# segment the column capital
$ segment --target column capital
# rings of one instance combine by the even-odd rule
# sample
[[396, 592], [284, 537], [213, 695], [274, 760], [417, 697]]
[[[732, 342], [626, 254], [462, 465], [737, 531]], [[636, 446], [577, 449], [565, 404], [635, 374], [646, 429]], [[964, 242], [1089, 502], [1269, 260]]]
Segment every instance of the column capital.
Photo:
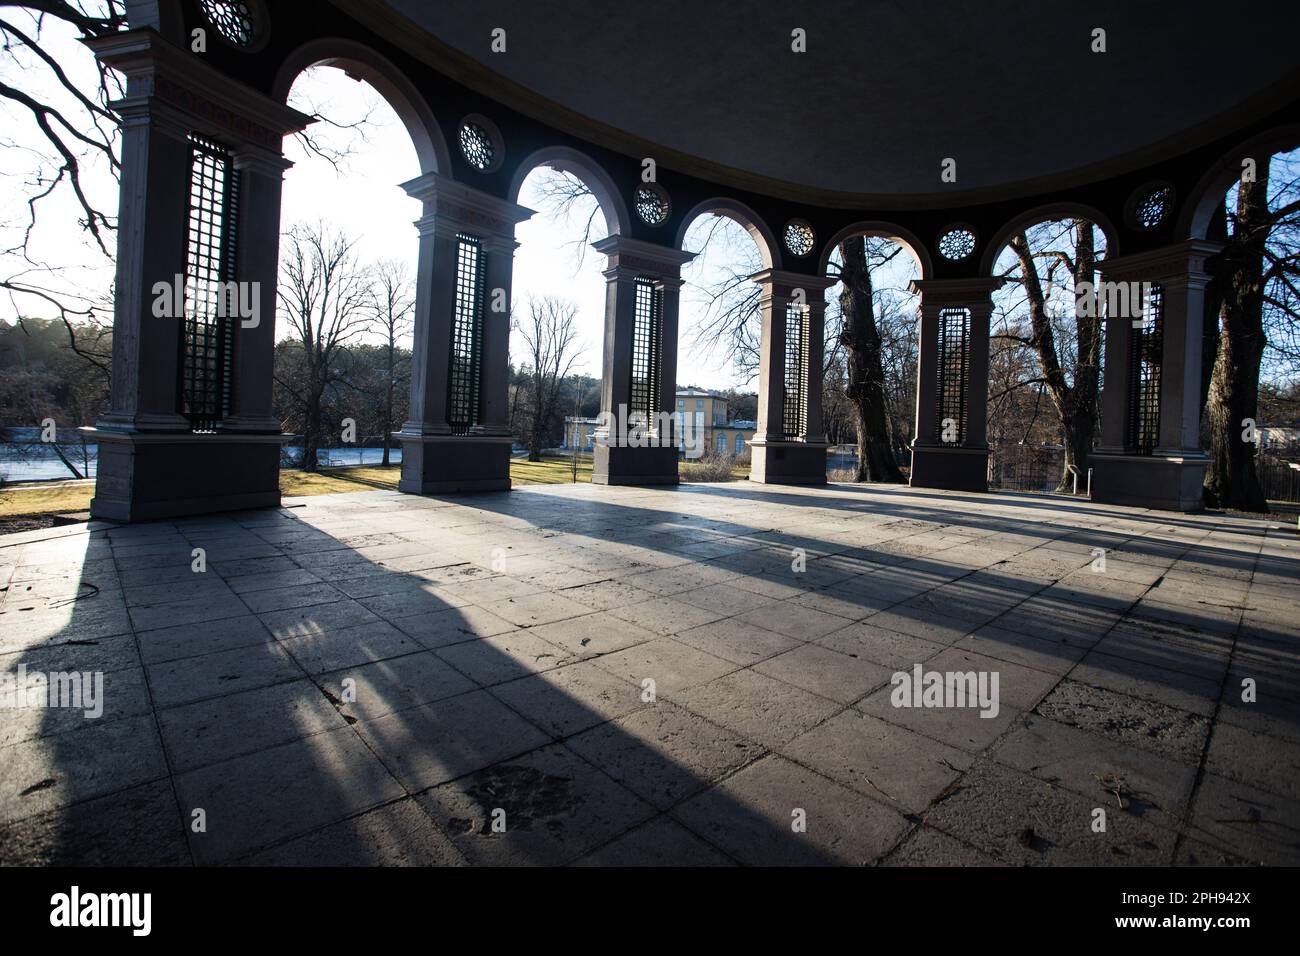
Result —
[[1192, 239], [1155, 249], [1118, 257], [1108, 257], [1097, 262], [1097, 268], [1104, 278], [1110, 280], [1140, 280], [1165, 281], [1184, 278], [1209, 280], [1204, 271], [1204, 261], [1224, 249], [1224, 243], [1196, 239]]
[[957, 279], [921, 279], [910, 281], [909, 291], [922, 296], [922, 305], [932, 307], [971, 306], [991, 304], [991, 295], [1005, 283], [1005, 279], [1001, 277], [978, 277]]
[[[820, 294], [837, 283], [840, 279], [828, 276], [774, 269], [769, 268], [760, 271], [749, 276], [750, 281], [764, 287], [764, 294], [780, 298], [791, 298], [794, 289], [802, 289]], [[816, 297], [808, 296], [810, 302]]]
[[160, 103], [184, 116], [186, 128], [227, 141], [232, 148], [249, 143], [279, 152], [283, 136], [303, 129], [315, 119], [291, 108], [220, 71], [187, 50], [168, 41], [150, 27], [83, 40], [104, 64], [127, 75], [127, 96], [109, 105], [125, 118], [155, 111]]
[[463, 231], [487, 240], [498, 239], [514, 241], [515, 225], [532, 217], [536, 211], [471, 187], [433, 171], [401, 184], [407, 194], [423, 203], [423, 215], [416, 225], [423, 232], [428, 231], [451, 235]]
[[251, 144], [243, 144], [232, 151], [233, 166], [238, 170], [245, 170], [277, 180], [282, 179], [285, 172], [294, 164], [279, 152], [268, 148]]
[[607, 257], [607, 266], [603, 273], [608, 279], [644, 277], [659, 280], [677, 280], [680, 276], [681, 267], [695, 258], [698, 254], [621, 235], [612, 235], [590, 244], [593, 249]]

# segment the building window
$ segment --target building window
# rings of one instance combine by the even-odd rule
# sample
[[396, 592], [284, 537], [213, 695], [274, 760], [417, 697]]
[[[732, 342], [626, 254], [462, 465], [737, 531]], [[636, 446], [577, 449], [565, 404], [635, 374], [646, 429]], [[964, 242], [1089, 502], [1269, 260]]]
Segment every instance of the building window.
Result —
[[239, 298], [226, 292], [234, 278], [238, 183], [229, 151], [223, 147], [196, 135], [190, 135], [190, 186], [187, 226], [184, 327], [178, 387], [180, 412], [189, 420], [193, 432], [213, 431], [230, 410], [236, 309], [228, 307]]
[[1154, 229], [1166, 220], [1173, 205], [1173, 188], [1167, 185], [1157, 185], [1148, 188], [1136, 195], [1132, 201], [1131, 217], [1137, 226], [1144, 230]]
[[955, 227], [943, 233], [938, 239], [938, 250], [943, 257], [952, 261], [959, 261], [968, 257], [974, 252], [976, 245], [976, 236], [972, 230], [962, 227]]
[[256, 26], [253, 13], [249, 3], [242, 0], [198, 0], [204, 15], [221, 37], [237, 46], [247, 47], [253, 43]]
[[670, 209], [670, 203], [666, 192], [656, 184], [646, 184], [639, 185], [634, 196], [634, 206], [639, 217], [647, 224], [653, 226], [661, 225], [668, 220]]
[[941, 442], [947, 444], [964, 444], [967, 424], [967, 389], [969, 374], [971, 313], [967, 308], [943, 309], [939, 314], [938, 347], [938, 393], [936, 431]]
[[1160, 396], [1163, 350], [1163, 289], [1158, 285], [1152, 284], [1143, 321], [1132, 328], [1130, 335], [1130, 385], [1128, 401], [1128, 444], [1138, 455], [1150, 455], [1158, 443], [1160, 420]]
[[716, 449], [719, 454], [725, 454], [727, 450], [727, 437], [725, 433], [718, 433], [716, 440]]
[[797, 257], [804, 257], [811, 253], [815, 246], [815, 233], [811, 225], [803, 220], [791, 220], [785, 227], [783, 237], [786, 249], [793, 255]]
[[467, 120], [460, 126], [459, 137], [461, 150], [467, 162], [476, 170], [487, 171], [495, 165], [497, 149], [492, 137], [486, 129], [477, 123]]
[[743, 434], [737, 434], [735, 437], [735, 445], [734, 443], [735, 454], [739, 455], [743, 454], [745, 441]]
[[481, 383], [484, 271], [485, 262], [481, 245], [477, 239], [460, 233], [457, 237], [457, 264], [448, 374], [448, 391], [447, 419], [453, 434], [466, 434], [473, 427], [479, 424]]
[[638, 277], [634, 282], [635, 295], [629, 413], [648, 425], [658, 409], [658, 383], [661, 312], [661, 296], [651, 279]]
[[783, 406], [783, 433], [786, 438], [798, 438], [804, 433], [807, 413], [806, 394], [808, 359], [808, 309], [787, 304], [786, 313], [785, 368]]

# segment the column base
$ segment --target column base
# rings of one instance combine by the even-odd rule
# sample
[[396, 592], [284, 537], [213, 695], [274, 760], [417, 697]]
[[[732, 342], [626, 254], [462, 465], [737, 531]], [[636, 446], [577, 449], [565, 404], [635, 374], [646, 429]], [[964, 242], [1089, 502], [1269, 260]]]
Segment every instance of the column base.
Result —
[[1157, 452], [1151, 455], [1133, 455], [1121, 453], [1094, 451], [1089, 462], [1093, 471], [1092, 500], [1097, 502], [1182, 512], [1203, 510], [1203, 488], [1204, 476], [1210, 460], [1208, 456], [1200, 452], [1168, 453]]
[[750, 442], [751, 456], [751, 471], [749, 480], [761, 483], [804, 485], [820, 485], [826, 483], [827, 452], [828, 444], [824, 442], [799, 442], [756, 439]]
[[91, 517], [121, 522], [133, 522], [256, 508], [278, 507], [282, 501], [279, 486], [280, 449], [289, 436], [274, 434], [123, 433], [90, 428], [84, 430], [88, 440], [97, 443], [98, 459], [95, 495], [90, 506]]
[[912, 449], [912, 462], [909, 486], [975, 492], [986, 492], [988, 488], [988, 449], [956, 446], [914, 445]]
[[593, 484], [614, 485], [675, 485], [679, 484], [678, 469], [678, 449], [674, 447], [641, 447], [613, 446], [596, 442], [593, 447], [593, 468], [591, 480]]
[[399, 492], [414, 494], [436, 494], [507, 490], [511, 487], [510, 474], [510, 453], [513, 440], [507, 436], [465, 435], [415, 435], [399, 432], [394, 435], [400, 442], [402, 450], [401, 474], [398, 485]]

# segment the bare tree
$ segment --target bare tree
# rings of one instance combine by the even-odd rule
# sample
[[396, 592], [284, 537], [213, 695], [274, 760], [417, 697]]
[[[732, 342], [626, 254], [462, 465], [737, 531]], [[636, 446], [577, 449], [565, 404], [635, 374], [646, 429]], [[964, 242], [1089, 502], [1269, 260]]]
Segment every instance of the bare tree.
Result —
[[[872, 270], [868, 264], [867, 241], [862, 235], [844, 240], [840, 245], [840, 277], [843, 287], [839, 299], [842, 322], [838, 338], [846, 353], [846, 397], [852, 410], [858, 448], [856, 481], [901, 482], [903, 477], [896, 461], [887, 397], [882, 352], [882, 339], [876, 321]], [[903, 249], [897, 245], [887, 251], [881, 250], [877, 240], [877, 255], [883, 257], [882, 265], [896, 257]]]
[[516, 328], [527, 345], [527, 360], [531, 366], [531, 418], [528, 440], [530, 461], [540, 461], [543, 443], [556, 408], [562, 384], [570, 375], [576, 361], [583, 352], [577, 348], [578, 334], [576, 322], [577, 306], [571, 302], [548, 296], [529, 300], [527, 316], [516, 321]]
[[391, 431], [400, 425], [394, 417], [396, 391], [399, 384], [401, 367], [408, 364], [409, 354], [399, 348], [398, 342], [410, 333], [413, 321], [414, 297], [408, 269], [405, 263], [395, 260], [385, 260], [375, 265], [372, 298], [373, 317], [370, 326], [382, 336], [386, 359], [384, 383], [385, 391], [383, 429], [383, 448], [382, 465], [386, 467], [390, 465]]
[[[78, 212], [77, 222], [95, 257], [105, 267], [116, 258], [117, 190], [111, 187], [120, 177], [121, 123], [109, 105], [125, 95], [123, 79], [80, 44], [66, 39], [68, 32], [83, 40], [112, 35], [128, 28], [127, 0], [0, 0], [0, 57], [14, 65], [8, 81], [0, 80], [0, 97], [28, 121], [0, 138], [4, 174], [16, 180], [13, 191], [25, 201], [26, 216], [0, 239], [0, 289], [10, 298], [15, 316], [56, 314], [64, 326], [70, 351], [105, 377], [111, 370], [111, 355], [94, 344], [97, 336], [84, 334], [87, 324], [108, 331], [112, 322], [112, 294], [108, 279], [82, 275], [66, 261], [53, 264], [42, 257], [34, 240], [44, 208], [57, 196], [67, 193]], [[346, 131], [351, 137], [342, 142], [306, 130], [294, 136], [308, 152], [337, 166], [363, 140], [370, 125], [370, 109], [358, 117], [325, 116], [295, 88], [292, 104], [320, 121], [321, 128]], [[76, 61], [95, 64], [94, 81], [81, 81], [73, 66]], [[55, 246], [66, 257], [67, 244]]]
[[1257, 421], [1261, 372], [1270, 356], [1282, 365], [1281, 372], [1293, 382], [1300, 353], [1296, 343], [1300, 319], [1300, 159], [1295, 153], [1257, 159], [1254, 178], [1236, 185], [1235, 209], [1228, 217], [1228, 243], [1219, 259], [1217, 288], [1223, 298], [1218, 341], [1206, 408], [1212, 460], [1204, 481], [1207, 503], [1255, 512], [1269, 509], [1256, 472], [1255, 446], [1249, 439], [1247, 423]]
[[[47, 28], [56, 23], [85, 40], [111, 34], [126, 28], [125, 0], [106, 0], [98, 3], [62, 2], [0, 3], [0, 55], [14, 65], [11, 82], [0, 81], [0, 98], [14, 106], [21, 121], [0, 142], [6, 173], [16, 179], [15, 194], [25, 199], [26, 217], [0, 240], [0, 286], [9, 298], [16, 316], [32, 315], [39, 309], [60, 317], [72, 352], [106, 375], [111, 357], [85, 342], [84, 327], [89, 324], [107, 330], [111, 323], [111, 298], [102, 290], [85, 290], [66, 264], [52, 264], [39, 256], [34, 236], [42, 209], [65, 193], [79, 212], [77, 221], [91, 249], [107, 265], [115, 253], [116, 208], [97, 202], [93, 185], [97, 176], [117, 177], [119, 169], [120, 122], [107, 105], [124, 93], [119, 76], [99, 63], [95, 88], [85, 89], [70, 75], [65, 51], [47, 41]], [[92, 59], [90, 52], [78, 45], [77, 55]]]
[[355, 240], [334, 233], [322, 223], [311, 225], [299, 223], [287, 233], [281, 257], [281, 275], [278, 292], [280, 315], [287, 321], [296, 345], [301, 348], [302, 366], [300, 374], [290, 377], [277, 368], [276, 380], [293, 399], [301, 415], [303, 434], [303, 469], [315, 472], [322, 443], [322, 402], [326, 390], [347, 380], [341, 361], [348, 345], [369, 327], [374, 317], [371, 273], [358, 264], [354, 251]]
[[1095, 298], [1075, 296], [1082, 283], [1096, 282], [1096, 226], [1085, 220], [1078, 219], [1062, 222], [1048, 222], [1014, 235], [1008, 244], [1014, 259], [1003, 275], [1023, 295], [1003, 316], [1003, 324], [997, 338], [1029, 349], [1036, 360], [1036, 373], [1006, 384], [993, 398], [999, 399], [1015, 388], [1043, 385], [1064, 439], [1064, 463], [1057, 490], [1062, 492], [1072, 488], [1071, 469], [1086, 470], [1096, 432], [1102, 333], [1102, 320]]

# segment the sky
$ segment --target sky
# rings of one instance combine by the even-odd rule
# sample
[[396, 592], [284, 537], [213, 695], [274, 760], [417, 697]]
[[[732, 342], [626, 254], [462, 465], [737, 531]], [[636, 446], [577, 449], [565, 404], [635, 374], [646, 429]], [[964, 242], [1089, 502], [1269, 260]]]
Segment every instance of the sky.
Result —
[[[396, 114], [373, 88], [335, 69], [321, 67], [303, 73], [293, 87], [290, 104], [345, 124], [367, 116], [364, 140], [351, 130], [317, 128], [319, 137], [334, 148], [352, 147], [337, 169], [292, 138], [285, 139], [285, 154], [294, 164], [285, 175], [281, 222], [282, 232], [298, 222], [323, 220], [332, 228], [356, 237], [358, 257], [364, 262], [392, 259], [407, 261], [414, 277], [418, 238], [413, 223], [420, 215], [419, 203], [407, 196], [399, 185], [420, 173], [413, 144]], [[515, 309], [525, 307], [529, 296], [557, 296], [575, 302], [582, 351], [574, 371], [600, 377], [604, 314], [604, 257], [589, 249], [580, 258], [574, 244], [581, 227], [540, 213], [518, 227], [513, 287]], [[98, 251], [78, 222], [81, 213], [68, 188], [60, 187], [43, 201], [29, 247], [40, 261], [58, 263], [58, 274], [41, 273], [42, 283], [93, 300], [106, 301], [113, 278], [113, 263]], [[39, 155], [50, 152], [29, 116], [9, 104], [0, 104], [4, 164], [0, 174], [0, 250], [17, 244], [28, 221], [26, 201], [39, 170], [51, 168]], [[683, 290], [678, 382], [709, 388], [758, 388], [735, 374], [725, 351], [706, 352], [695, 346], [690, 332], [704, 311], [702, 292], [689, 283], [704, 281], [724, 264], [705, 254], [684, 273], [688, 286]], [[98, 82], [92, 56], [67, 27], [52, 21], [43, 33], [44, 45], [84, 90]], [[99, 207], [115, 213], [118, 188], [104, 159], [88, 152], [83, 161], [85, 190]], [[0, 299], [0, 319], [12, 322], [17, 315], [54, 316], [54, 311], [35, 297]], [[24, 89], [31, 89], [43, 70], [23, 69], [32, 56], [21, 51], [0, 60], [0, 76], [11, 82], [20, 70]], [[0, 252], [0, 268], [7, 277], [31, 268], [14, 255]], [[534, 209], [536, 176], [529, 176], [519, 202]], [[34, 89], [58, 103], [68, 103], [51, 85]], [[511, 354], [524, 353], [515, 333]], [[702, 216], [691, 236], [708, 224]], [[107, 233], [110, 251], [114, 250], [115, 234]], [[283, 322], [276, 335], [286, 334]]]

